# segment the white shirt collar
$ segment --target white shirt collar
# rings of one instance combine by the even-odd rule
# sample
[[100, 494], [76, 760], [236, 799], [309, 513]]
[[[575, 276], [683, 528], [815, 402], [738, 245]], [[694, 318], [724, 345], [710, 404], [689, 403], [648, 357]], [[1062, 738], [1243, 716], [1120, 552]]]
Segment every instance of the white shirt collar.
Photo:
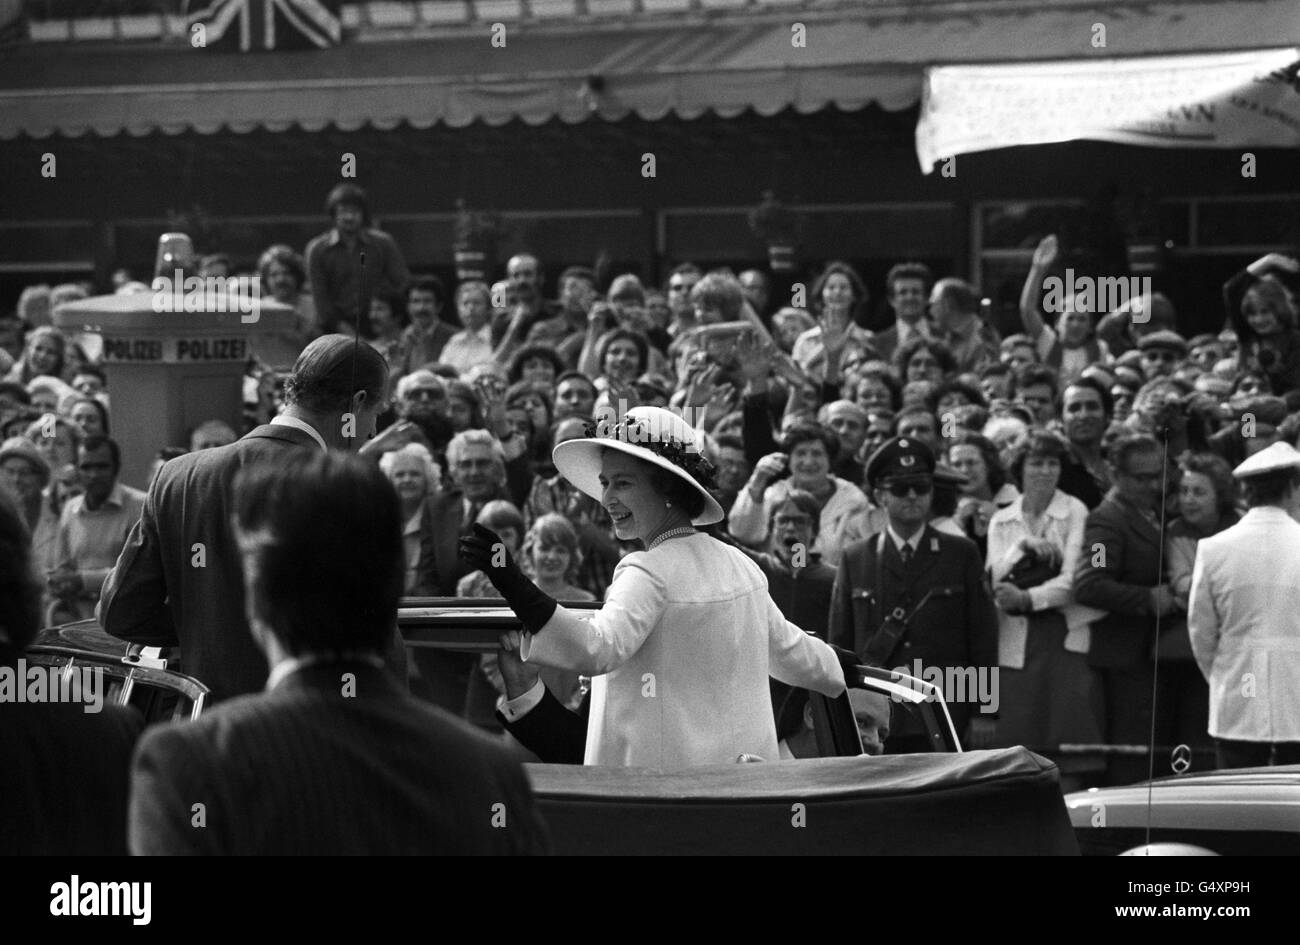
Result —
[[296, 417], [285, 415], [279, 415], [270, 420], [269, 424], [287, 426], [309, 434], [322, 450], [327, 452], [328, 448], [320, 433], [308, 423]]
[[904, 544], [909, 545], [915, 553], [918, 550], [925, 528], [921, 528], [914, 534], [912, 538], [906, 541], [889, 525], [887, 531], [890, 538], [897, 550], [901, 551]]
[[[268, 677], [265, 690], [269, 692], [273, 690], [283, 682], [287, 677], [300, 670], [327, 661], [334, 661], [334, 658], [316, 654], [309, 654], [301, 657], [289, 657], [282, 660], [273, 667]], [[380, 669], [384, 667], [383, 659], [375, 655], [366, 653], [347, 654], [347, 659], [368, 664]]]

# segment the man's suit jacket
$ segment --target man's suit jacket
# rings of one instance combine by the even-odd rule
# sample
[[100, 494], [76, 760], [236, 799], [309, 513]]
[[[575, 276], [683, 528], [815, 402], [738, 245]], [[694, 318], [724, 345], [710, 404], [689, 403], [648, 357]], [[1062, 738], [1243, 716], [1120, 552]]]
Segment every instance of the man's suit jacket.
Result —
[[1107, 615], [1092, 624], [1089, 663], [1098, 668], [1137, 667], [1150, 662], [1154, 641], [1154, 616], [1150, 601], [1150, 589], [1164, 581], [1160, 569], [1161, 540], [1158, 528], [1113, 488], [1103, 502], [1087, 516], [1083, 548], [1075, 578], [1074, 595], [1077, 603], [1107, 611]]
[[[460, 558], [458, 547], [460, 534], [470, 523], [465, 523], [464, 494], [458, 489], [436, 492], [426, 500], [422, 512], [420, 564], [416, 567], [420, 575], [418, 583], [421, 588], [431, 588], [435, 596], [455, 597], [458, 580], [474, 570]], [[515, 502], [514, 497], [503, 489], [491, 498]]]
[[[0, 855], [124, 855], [126, 851], [126, 817], [131, 755], [144, 724], [142, 717], [132, 708], [106, 705], [97, 713], [84, 713], [82, 705], [67, 703], [0, 703]], [[15, 665], [19, 654], [0, 646], [0, 664]]]
[[[916, 675], [915, 660], [925, 669], [952, 667], [992, 668], [998, 665], [998, 626], [996, 610], [976, 545], [968, 539], [944, 534], [926, 525], [912, 563], [905, 568], [894, 543], [885, 532], [848, 544], [844, 551], [833, 586], [827, 639], [831, 644], [852, 650], [863, 658], [885, 615], [899, 607], [910, 613], [928, 590], [936, 592], [911, 619], [908, 628], [886, 658], [880, 661], [883, 667]], [[963, 730], [973, 703], [948, 706], [959, 733]], [[882, 587], [876, 587], [877, 560], [883, 535], [884, 555], [880, 569]]]
[[[309, 434], [288, 426], [268, 424], [258, 427], [234, 444], [183, 455], [164, 464], [148, 494], [144, 509], [102, 591], [98, 611], [102, 628], [115, 637], [149, 646], [180, 646], [183, 669], [210, 687], [213, 702], [262, 689], [269, 673], [264, 657], [251, 638], [245, 615], [241, 559], [228, 521], [233, 509], [232, 482], [241, 468], [260, 462], [272, 462], [291, 449], [320, 449]], [[405, 663], [399, 646], [392, 654], [395, 665]]]
[[[318, 663], [293, 672], [269, 692], [226, 702], [192, 723], [155, 727], [142, 739], [134, 761], [129, 826], [130, 848], [135, 854], [339, 855], [384, 854], [530, 854], [547, 852], [547, 836], [521, 766], [505, 750], [444, 713], [401, 692], [386, 672], [362, 662]], [[203, 803], [201, 826], [193, 805]]]
[[584, 698], [577, 712], [565, 707], [545, 686], [541, 702], [525, 715], [512, 721], [499, 711], [495, 715], [505, 729], [542, 762], [549, 764], [584, 764], [590, 696]]
[[[1188, 620], [1190, 643], [1199, 666], [1210, 687], [1209, 732], [1214, 738], [1258, 742], [1300, 742], [1300, 591], [1295, 578], [1300, 569], [1300, 525], [1282, 508], [1271, 506], [1253, 507], [1235, 526], [1200, 541], [1194, 565]], [[1255, 679], [1255, 692], [1246, 695], [1245, 679]]]

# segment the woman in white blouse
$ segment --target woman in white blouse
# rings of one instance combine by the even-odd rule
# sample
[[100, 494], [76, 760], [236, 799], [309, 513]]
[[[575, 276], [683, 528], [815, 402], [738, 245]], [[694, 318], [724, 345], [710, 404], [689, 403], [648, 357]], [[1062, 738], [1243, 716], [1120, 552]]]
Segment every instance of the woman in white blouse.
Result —
[[[1021, 484], [1021, 496], [992, 515], [988, 530], [988, 564], [999, 614], [999, 681], [1000, 705], [996, 745], [1022, 745], [1042, 751], [1066, 744], [1100, 743], [1102, 739], [1093, 704], [1093, 677], [1085, 659], [1089, 644], [1089, 623], [1101, 614], [1073, 602], [1072, 583], [1083, 545], [1087, 509], [1082, 502], [1057, 489], [1066, 444], [1054, 434], [1036, 430], [1013, 456], [1010, 472]], [[1103, 764], [1097, 758], [1059, 758], [1063, 778]], [[1042, 564], [1030, 570], [1027, 555]]]
[[554, 452], [555, 467], [579, 490], [599, 500], [610, 514], [618, 539], [643, 541], [646, 550], [629, 553], [619, 562], [602, 608], [588, 621], [559, 605], [535, 586], [501, 550], [492, 533], [481, 529], [461, 541], [461, 557], [484, 569], [525, 626], [520, 652], [523, 660], [592, 677], [585, 764], [672, 767], [736, 762], [742, 754], [776, 760], [778, 751], [768, 678], [836, 697], [845, 690], [845, 664], [857, 663], [852, 653], [840, 654], [785, 619], [771, 599], [764, 574], [745, 554], [695, 529], [721, 520], [723, 511], [705, 487], [712, 469], [698, 451], [691, 428], [678, 416], [661, 408], [637, 407], [616, 425], [602, 424], [596, 436], [559, 443]]

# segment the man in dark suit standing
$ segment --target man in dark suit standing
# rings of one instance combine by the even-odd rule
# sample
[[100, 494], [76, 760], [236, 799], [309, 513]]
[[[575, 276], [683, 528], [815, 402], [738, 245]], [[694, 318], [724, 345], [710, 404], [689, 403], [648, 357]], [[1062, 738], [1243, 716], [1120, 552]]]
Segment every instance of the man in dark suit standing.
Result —
[[145, 733], [135, 757], [128, 833], [131, 851], [138, 854], [337, 855], [372, 854], [521, 854], [546, 852], [546, 835], [522, 769], [505, 751], [459, 722], [406, 694], [385, 669], [381, 654], [394, 632], [404, 573], [400, 504], [384, 474], [359, 456], [304, 452], [244, 470], [234, 481], [233, 532], [242, 556], [250, 634], [272, 668], [265, 692], [224, 702], [194, 723], [159, 727]]
[[[981, 747], [991, 740], [996, 713], [997, 621], [995, 607], [976, 546], [968, 539], [939, 532], [929, 525], [935, 458], [929, 447], [914, 438], [897, 437], [885, 442], [867, 462], [866, 476], [879, 504], [887, 513], [887, 527], [878, 534], [845, 546], [832, 593], [827, 642], [854, 651], [864, 663], [923, 677], [941, 673], [954, 726], [970, 747]], [[889, 754], [932, 750], [923, 728], [912, 717], [896, 718], [884, 750]], [[947, 684], [960, 678], [960, 687]]]
[[[1146, 745], [1150, 737], [1152, 718], [1153, 649], [1156, 637], [1156, 618], [1174, 614], [1177, 602], [1160, 569], [1162, 539], [1159, 515], [1164, 474], [1161, 443], [1150, 435], [1123, 436], [1110, 445], [1109, 455], [1114, 487], [1087, 518], [1083, 551], [1076, 574], [1074, 590], [1076, 602], [1108, 611], [1107, 615], [1092, 624], [1089, 662], [1099, 673], [1105, 716], [1103, 722], [1106, 741], [1111, 744]], [[1111, 757], [1107, 772], [1111, 784], [1130, 784], [1148, 777], [1148, 756]]]
[[[241, 468], [261, 462], [281, 463], [296, 451], [354, 450], [373, 435], [387, 380], [387, 367], [381, 355], [370, 346], [342, 335], [327, 335], [313, 341], [299, 357], [285, 387], [286, 406], [283, 413], [231, 445], [187, 454], [165, 463], [151, 487], [142, 513], [101, 593], [98, 614], [102, 627], [115, 637], [149, 646], [180, 646], [183, 669], [209, 686], [213, 702], [262, 689], [268, 672], [265, 659], [250, 638], [244, 612], [239, 553], [230, 530], [231, 483]], [[393, 664], [404, 663], [404, 654], [394, 635]], [[322, 507], [318, 513], [329, 521], [335, 510]]]
[[[439, 596], [455, 597], [458, 581], [473, 570], [458, 554], [459, 537], [469, 533], [482, 507], [492, 500], [515, 501], [507, 486], [507, 461], [501, 443], [485, 430], [466, 430], [453, 437], [447, 448], [447, 461], [453, 488], [433, 494], [426, 500], [420, 560], [417, 567], [425, 586], [434, 587]], [[477, 654], [419, 648], [412, 651], [428, 699], [445, 710], [478, 723], [490, 724], [495, 693], [479, 671]]]

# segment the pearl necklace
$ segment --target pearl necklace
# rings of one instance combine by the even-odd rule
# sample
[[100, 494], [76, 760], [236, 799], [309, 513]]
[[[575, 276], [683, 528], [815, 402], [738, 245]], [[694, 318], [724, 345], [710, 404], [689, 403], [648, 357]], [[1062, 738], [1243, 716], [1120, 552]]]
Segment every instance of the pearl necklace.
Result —
[[693, 526], [683, 526], [663, 532], [648, 544], [647, 550], [652, 550], [664, 542], [672, 538], [694, 534], [695, 530]]

